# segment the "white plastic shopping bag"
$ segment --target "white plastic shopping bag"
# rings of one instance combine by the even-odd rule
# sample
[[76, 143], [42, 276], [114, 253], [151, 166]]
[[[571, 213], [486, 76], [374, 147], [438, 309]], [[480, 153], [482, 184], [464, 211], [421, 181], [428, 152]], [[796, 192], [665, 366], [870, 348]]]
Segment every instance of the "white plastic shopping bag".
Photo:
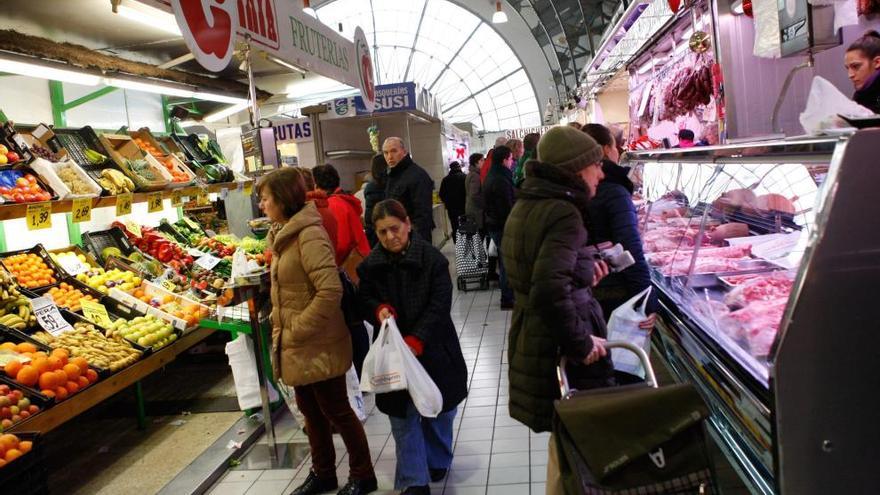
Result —
[[350, 405], [360, 421], [363, 422], [367, 419], [366, 409], [358, 378], [353, 364], [346, 373], [347, 394]]
[[[608, 321], [607, 328], [607, 341], [625, 341], [633, 344], [649, 352], [650, 348], [650, 333], [646, 330], [639, 328], [639, 324], [648, 318], [645, 310], [652, 288], [649, 286], [613, 311]], [[637, 355], [622, 349], [612, 349], [612, 360], [614, 369], [644, 378], [645, 372]]]
[[298, 408], [296, 401], [294, 388], [283, 384], [279, 379], [277, 383], [278, 385], [279, 391], [284, 399], [287, 406], [297, 423], [301, 428], [305, 426], [305, 418], [301, 411]]
[[[442, 411], [442, 394], [404, 340], [393, 318], [387, 318], [383, 322], [376, 340], [365, 358], [361, 379], [361, 390], [379, 393], [407, 389], [420, 416], [434, 418]], [[392, 387], [391, 391], [383, 389], [387, 387]]]
[[[262, 405], [253, 343], [249, 336], [242, 334], [226, 345], [226, 352], [232, 372], [239, 404], [241, 410], [256, 408]], [[278, 401], [278, 395], [274, 388], [267, 384], [270, 402]]]
[[398, 341], [406, 347], [392, 318], [387, 318], [381, 325], [378, 336], [370, 348], [365, 358], [362, 369], [360, 387], [363, 392], [384, 393], [407, 389], [407, 379], [404, 368], [402, 350], [409, 350], [402, 348]]
[[872, 111], [858, 104], [845, 95], [831, 83], [822, 77], [815, 76], [812, 82], [806, 106], [799, 119], [806, 132], [810, 134], [817, 134], [826, 129], [837, 127], [846, 126], [839, 118], [837, 114], [851, 116], [872, 116]]

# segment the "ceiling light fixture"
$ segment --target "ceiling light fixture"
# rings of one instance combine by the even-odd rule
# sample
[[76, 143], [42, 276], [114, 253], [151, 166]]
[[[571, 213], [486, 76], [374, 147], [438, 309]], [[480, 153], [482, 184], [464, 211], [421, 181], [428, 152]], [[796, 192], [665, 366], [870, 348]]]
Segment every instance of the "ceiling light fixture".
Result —
[[224, 119], [241, 111], [246, 109], [248, 107], [248, 103], [246, 101], [245, 103], [241, 103], [230, 106], [216, 112], [209, 114], [204, 117], [204, 122], [215, 122]]
[[213, 93], [203, 92], [196, 91], [193, 95], [193, 97], [204, 100], [209, 101], [213, 101], [222, 103], [237, 104], [241, 104], [248, 105], [248, 98], [235, 97]]
[[303, 0], [303, 12], [313, 17], [317, 16], [316, 12], [310, 5], [310, 0]]
[[283, 60], [277, 57], [272, 56], [267, 54], [266, 58], [270, 61], [276, 64], [286, 68], [290, 69], [295, 72], [305, 75], [307, 71], [301, 68]]
[[1, 54], [0, 59], [4, 72], [32, 77], [66, 82], [89, 86], [95, 86], [101, 83], [101, 77], [97, 75], [86, 73], [76, 70], [70, 70], [63, 68], [64, 64], [47, 64], [42, 61], [38, 61], [38, 63], [30, 63], [27, 57], [13, 56], [5, 54]]
[[116, 12], [121, 16], [150, 27], [161, 30], [179, 37], [183, 35], [182, 34], [173, 15], [155, 8], [138, 3], [135, 7], [129, 2], [126, 4], [122, 4], [117, 7]]
[[492, 17], [492, 23], [497, 24], [506, 23], [508, 20], [506, 13], [502, 9], [501, 0], [496, 0], [496, 10]]
[[161, 83], [157, 83], [114, 77], [106, 77], [103, 82], [107, 85], [120, 88], [158, 94], [188, 98], [193, 97], [195, 93], [194, 89], [189, 89], [169, 85]]

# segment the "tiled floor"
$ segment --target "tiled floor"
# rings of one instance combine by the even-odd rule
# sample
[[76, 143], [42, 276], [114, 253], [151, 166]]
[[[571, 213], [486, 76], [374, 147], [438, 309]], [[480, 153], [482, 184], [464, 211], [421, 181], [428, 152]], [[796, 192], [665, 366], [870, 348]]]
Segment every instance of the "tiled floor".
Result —
[[[451, 315], [460, 333], [460, 341], [469, 372], [469, 397], [460, 407], [455, 422], [454, 453], [453, 465], [445, 481], [432, 485], [432, 494], [441, 495], [543, 494], [546, 474], [548, 434], [534, 434], [508, 415], [507, 404], [508, 396], [506, 338], [511, 313], [499, 311], [498, 290], [488, 291], [456, 292]], [[276, 495], [289, 493], [307, 477], [310, 461], [308, 457], [297, 469], [257, 471], [232, 470], [209, 492], [215, 495]], [[370, 413], [365, 425], [379, 483], [379, 493], [394, 493], [395, 446], [387, 416], [373, 408], [373, 401], [368, 398], [367, 403]], [[283, 442], [306, 442], [306, 438], [288, 415], [276, 428], [277, 438]], [[333, 437], [337, 446], [340, 483], [348, 476], [348, 460], [339, 435]]]

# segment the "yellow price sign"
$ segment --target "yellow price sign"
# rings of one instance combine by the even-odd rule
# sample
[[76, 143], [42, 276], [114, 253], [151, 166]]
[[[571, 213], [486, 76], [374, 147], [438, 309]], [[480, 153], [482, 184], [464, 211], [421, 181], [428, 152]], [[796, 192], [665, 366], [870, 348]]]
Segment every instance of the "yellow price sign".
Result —
[[166, 289], [166, 290], [170, 292], [174, 292], [177, 288], [177, 287], [174, 283], [169, 280], [163, 280], [162, 283], [162, 287]]
[[91, 220], [92, 198], [77, 198], [72, 201], [72, 205], [71, 214], [73, 223], [87, 222]]
[[83, 314], [85, 318], [94, 324], [106, 328], [112, 327], [112, 321], [104, 305], [96, 302], [85, 300], [81, 300], [80, 302]]
[[41, 203], [27, 204], [26, 219], [28, 230], [35, 230], [51, 228], [51, 211], [52, 209], [51, 202], [45, 202]]
[[208, 191], [205, 189], [199, 189], [196, 196], [196, 204], [199, 205], [205, 205], [209, 203], [208, 196]]
[[148, 209], [148, 213], [160, 212], [164, 209], [163, 204], [163, 192], [155, 192], [147, 195]]
[[245, 195], [249, 196], [252, 194], [253, 188], [253, 182], [249, 182], [244, 185], [243, 191], [244, 190]]
[[184, 204], [182, 191], [181, 189], [177, 189], [172, 191], [171, 196], [171, 203], [172, 207], [180, 207]]
[[119, 216], [127, 215], [131, 213], [133, 198], [133, 193], [125, 193], [116, 196], [116, 215]]

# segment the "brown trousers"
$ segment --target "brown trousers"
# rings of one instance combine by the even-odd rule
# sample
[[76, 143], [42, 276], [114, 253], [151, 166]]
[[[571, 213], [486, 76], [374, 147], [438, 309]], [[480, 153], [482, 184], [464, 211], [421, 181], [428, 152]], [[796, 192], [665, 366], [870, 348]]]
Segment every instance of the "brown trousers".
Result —
[[352, 479], [363, 480], [375, 477], [368, 445], [363, 426], [350, 406], [347, 395], [346, 375], [311, 384], [294, 387], [297, 405], [305, 418], [312, 458], [312, 470], [321, 478], [336, 478], [336, 455], [332, 437], [331, 423], [340, 434], [348, 450], [350, 475]]

